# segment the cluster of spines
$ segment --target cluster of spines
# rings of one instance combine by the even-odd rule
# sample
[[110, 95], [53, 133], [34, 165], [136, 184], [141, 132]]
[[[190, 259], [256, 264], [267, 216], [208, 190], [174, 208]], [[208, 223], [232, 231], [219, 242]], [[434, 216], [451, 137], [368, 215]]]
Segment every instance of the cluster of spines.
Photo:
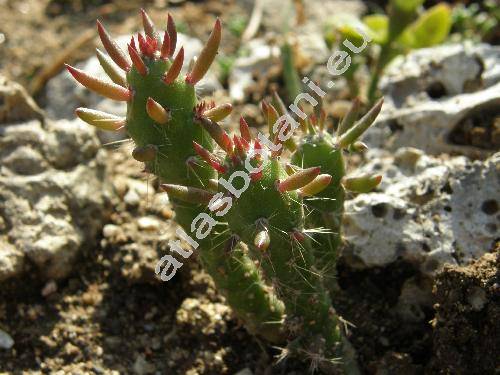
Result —
[[[128, 57], [111, 38], [101, 23], [97, 23], [98, 32], [109, 57], [97, 49], [97, 58], [112, 82], [106, 82], [91, 76], [78, 69], [66, 66], [74, 78], [89, 89], [111, 99], [128, 102], [132, 101], [136, 93], [128, 83], [132, 71], [145, 79], [150, 73], [151, 62], [165, 62], [167, 67], [161, 79], [167, 87], [177, 81], [183, 84], [193, 86], [201, 80], [214, 60], [220, 43], [221, 35], [221, 23], [217, 20], [207, 43], [183, 80], [179, 78], [184, 59], [184, 51], [181, 47], [176, 56], [177, 34], [173, 18], [168, 16], [167, 29], [161, 39], [147, 13], [141, 11], [145, 35], [139, 34], [136, 41], [133, 37], [128, 45]], [[265, 161], [259, 152], [250, 159], [253, 166], [261, 166], [264, 162], [277, 166], [278, 172], [271, 180], [266, 180], [262, 171], [250, 174], [252, 184], [266, 183], [266, 189], [274, 191], [282, 198], [282, 207], [297, 203], [302, 206], [302, 199], [325, 194], [335, 181], [350, 191], [364, 192], [371, 190], [380, 183], [381, 176], [364, 176], [335, 178], [336, 170], [325, 170], [322, 165], [305, 165], [298, 163], [282, 166], [281, 156], [285, 148], [294, 156], [304, 151], [303, 144], [314, 142], [328, 134], [327, 114], [320, 106], [313, 115], [299, 121], [303, 136], [298, 139], [292, 137], [283, 142], [282, 147], [265, 150], [268, 157]], [[203, 161], [220, 176], [228, 175], [233, 171], [242, 169], [249, 154], [265, 148], [258, 139], [254, 139], [244, 118], [240, 118], [240, 134], [231, 136], [217, 123], [231, 114], [232, 108], [230, 104], [217, 105], [204, 102], [193, 107], [192, 121], [205, 131], [224, 153], [224, 157], [202, 145], [199, 139], [192, 140], [193, 149], [200, 159], [191, 156], [186, 159], [186, 167], [193, 169]], [[251, 238], [243, 233], [233, 232], [228, 238], [225, 250], [233, 251], [240, 238], [263, 255], [270, 251], [288, 253], [298, 244], [308, 255], [308, 259], [303, 261], [307, 269], [301, 270], [307, 273], [306, 284], [313, 281], [315, 291], [312, 300], [317, 295], [323, 296], [324, 305], [329, 306], [321, 286], [321, 280], [316, 277], [312, 255], [306, 250], [309, 246], [308, 222], [300, 211], [290, 213], [290, 222], [294, 222], [293, 226], [285, 225], [286, 230], [270, 227], [271, 216], [248, 219], [248, 226], [254, 228]], [[346, 150], [358, 153], [367, 147], [358, 139], [374, 121], [382, 105], [381, 100], [364, 116], [356, 122], [360, 109], [360, 102], [356, 100], [348, 113], [337, 127], [335, 136], [328, 135], [328, 141], [332, 151]], [[169, 193], [172, 199], [206, 207], [213, 213], [224, 209], [220, 199], [213, 200], [221, 189], [213, 178], [203, 182], [201, 186], [189, 186], [173, 183], [161, 184], [162, 188]], [[76, 112], [81, 119], [98, 128], [105, 130], [117, 130], [127, 127], [127, 119], [109, 114], [80, 107]], [[275, 128], [279, 118], [288, 112], [280, 97], [274, 94], [271, 102], [262, 102], [261, 107], [268, 126], [271, 140], [275, 145], [282, 142], [279, 136], [280, 124]], [[144, 111], [155, 124], [168, 126], [172, 119], [171, 109], [162, 105], [152, 97], [148, 97], [144, 105]], [[137, 146], [133, 153], [134, 159], [147, 163], [157, 159], [160, 145], [145, 144]], [[275, 273], [271, 264], [267, 271], [269, 280], [275, 285], [282, 285], [279, 272]], [[273, 229], [287, 233], [285, 242], [280, 233], [273, 241]], [[325, 154], [323, 160], [328, 161], [331, 155]], [[286, 171], [287, 175], [280, 175], [281, 171]], [[245, 310], [245, 306], [237, 306], [241, 310]], [[281, 275], [289, 277], [287, 271]]]
[[[97, 49], [97, 57], [104, 71], [110, 77], [111, 82], [99, 79], [68, 65], [68, 70], [79, 83], [102, 96], [127, 103], [127, 117], [123, 118], [91, 109], [78, 108], [75, 113], [84, 121], [102, 130], [113, 131], [125, 129], [136, 144], [132, 156], [137, 160], [146, 164], [146, 170], [157, 174], [161, 180], [173, 183], [164, 185], [164, 189], [169, 191], [174, 206], [177, 221], [188, 231], [193, 218], [203, 207], [211, 196], [204, 188], [216, 188], [216, 174], [200, 170], [200, 163], [185, 144], [189, 139], [209, 156], [214, 145], [194, 121], [217, 122], [229, 115], [232, 109], [231, 104], [218, 105], [203, 103], [197, 106], [194, 87], [203, 77], [214, 60], [221, 40], [221, 22], [217, 20], [206, 44], [195, 61], [190, 64], [186, 76], [179, 77], [184, 61], [184, 50], [181, 46], [175, 56], [178, 36], [173, 18], [169, 15], [167, 21], [167, 29], [161, 39], [148, 15], [142, 9], [141, 13], [145, 33], [131, 38], [125, 53], [110, 36], [101, 23], [97, 21], [97, 29], [107, 55]], [[202, 262], [220, 289], [226, 291], [225, 295], [239, 317], [243, 318], [252, 331], [272, 341], [279, 341], [281, 328], [276, 324], [282, 319], [283, 309], [280, 301], [276, 299], [262, 281], [257, 268], [240, 247], [235, 245], [234, 236], [217, 234], [217, 239], [201, 241], [203, 249], [200, 255]], [[228, 237], [234, 252], [228, 257], [224, 245], [220, 246], [220, 237]], [[194, 186], [188, 188], [173, 184], [187, 181]], [[222, 147], [232, 140], [216, 138]], [[177, 196], [188, 200], [188, 204], [178, 204]], [[184, 158], [184, 163], [172, 162], [173, 158]]]
[[[111, 37], [101, 23], [97, 20], [97, 27], [100, 38], [108, 56], [97, 49], [96, 54], [101, 66], [112, 82], [108, 82], [92, 76], [79, 69], [66, 65], [69, 72], [77, 81], [90, 90], [110, 99], [127, 102], [131, 100], [134, 94], [133, 89], [128, 86], [126, 74], [133, 68], [143, 77], [148, 75], [147, 59], [168, 61], [170, 65], [161, 80], [168, 86], [178, 79], [184, 62], [184, 48], [181, 47], [174, 59], [177, 42], [177, 31], [173, 18], [168, 14], [167, 27], [162, 41], [146, 11], [142, 10], [141, 12], [145, 35], [138, 33], [137, 42], [133, 36], [127, 46], [128, 56]], [[215, 59], [221, 41], [221, 23], [218, 18], [208, 40], [197, 59], [191, 64], [191, 68], [184, 78], [185, 83], [194, 86], [202, 79]], [[78, 108], [75, 113], [84, 121], [103, 130], [118, 130], [126, 126], [126, 120], [104, 112], [82, 108]], [[169, 116], [169, 109], [162, 106], [149, 97], [147, 105], [147, 112], [154, 121], [160, 124], [168, 124]]]

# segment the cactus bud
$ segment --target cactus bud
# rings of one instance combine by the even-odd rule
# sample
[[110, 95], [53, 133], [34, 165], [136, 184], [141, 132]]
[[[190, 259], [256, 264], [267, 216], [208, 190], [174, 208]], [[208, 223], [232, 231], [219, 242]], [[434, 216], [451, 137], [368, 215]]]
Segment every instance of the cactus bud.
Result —
[[214, 155], [200, 145], [194, 141], [193, 142], [193, 146], [196, 153], [208, 164], [215, 170], [222, 174], [226, 173], [226, 168], [220, 163]]
[[280, 116], [282, 116], [286, 114], [287, 113], [287, 109], [284, 103], [281, 98], [277, 93], [275, 90], [273, 93], [273, 104]]
[[228, 116], [229, 116], [232, 111], [233, 107], [230, 103], [226, 103], [204, 111], [203, 115], [209, 119], [216, 122], [222, 120]]
[[130, 45], [134, 50], [138, 51], [137, 48], [135, 41], [134, 36], [132, 36], [129, 45], [130, 43]]
[[144, 37], [139, 32], [138, 36], [139, 48], [142, 54], [151, 58], [153, 58], [157, 49], [157, 47], [158, 41], [148, 36]]
[[252, 139], [249, 127], [247, 122], [246, 121], [243, 117], [240, 117], [240, 133], [243, 139], [248, 142], [251, 142]]
[[331, 182], [332, 178], [332, 176], [328, 174], [320, 174], [311, 182], [299, 190], [299, 194], [302, 196], [313, 196], [319, 193], [325, 189]]
[[340, 123], [338, 128], [337, 131], [338, 136], [340, 136], [350, 129], [356, 120], [357, 117], [361, 107], [361, 101], [357, 96], [353, 101], [347, 113], [344, 117]]
[[100, 38], [103, 45], [105, 49], [113, 61], [122, 69], [126, 71], [130, 70], [130, 63], [125, 54], [114, 40], [113, 41], [108, 33], [99, 21], [97, 21], [97, 27]]
[[364, 176], [350, 177], [345, 177], [342, 179], [342, 183], [345, 188], [350, 191], [358, 193], [367, 193], [371, 191], [381, 183], [382, 177], [381, 175], [362, 175]]
[[277, 184], [277, 189], [282, 193], [286, 191], [291, 191], [299, 189], [305, 186], [311, 182], [320, 174], [321, 168], [319, 167], [312, 167], [305, 169], [301, 170], [289, 176], [285, 179]]
[[250, 173], [250, 178], [252, 182], [257, 182], [261, 180], [263, 176], [262, 170], [258, 172], [254, 172]]
[[200, 54], [192, 69], [188, 74], [186, 78], [186, 83], [194, 85], [202, 79], [206, 73], [213, 62], [217, 53], [220, 44], [221, 36], [221, 23], [219, 19], [217, 19], [211, 34], [206, 44]]
[[265, 252], [268, 248], [270, 244], [270, 237], [268, 232], [267, 229], [264, 229], [259, 231], [256, 235], [254, 239], [254, 243], [255, 247], [259, 249], [260, 251]]
[[102, 130], [111, 131], [115, 131], [120, 129], [125, 126], [125, 119], [103, 112], [95, 110], [84, 108], [77, 108], [75, 112], [78, 117], [89, 124], [98, 128]]
[[160, 57], [163, 60], [165, 60], [169, 58], [170, 54], [170, 37], [167, 31], [165, 31], [161, 48]]
[[172, 84], [177, 78], [178, 77], [182, 67], [184, 60], [184, 49], [182, 46], [178, 53], [171, 65], [168, 71], [164, 77], [163, 80], [166, 84]]
[[146, 107], [146, 111], [151, 119], [152, 119], [156, 122], [163, 125], [167, 123], [170, 119], [171, 118], [170, 111], [166, 109], [150, 97], [147, 100]]
[[174, 20], [170, 14], [168, 14], [167, 27], [167, 32], [169, 36], [170, 46], [170, 48], [169, 57], [173, 56], [174, 53], [176, 48], [177, 40], [177, 32]]
[[133, 158], [138, 161], [143, 162], [149, 162], [155, 160], [158, 151], [157, 146], [153, 145], [147, 145], [143, 147], [137, 147], [133, 150], [132, 155]]
[[127, 87], [126, 78], [123, 73], [116, 65], [108, 56], [98, 49], [96, 49], [96, 55], [101, 66], [110, 79], [115, 83], [123, 87]]
[[132, 63], [141, 76], [146, 76], [148, 72], [148, 70], [144, 63], [144, 62], [138, 52], [129, 44], [128, 47], [128, 51], [132, 61]]
[[207, 187], [210, 191], [217, 192], [218, 190], [218, 180], [214, 179], [209, 179], [208, 182]]
[[141, 8], [140, 13], [141, 11], [141, 16], [144, 30], [146, 35], [152, 38], [157, 38], [157, 34], [155, 28], [155, 27], [151, 19], [144, 9]]
[[91, 90], [99, 94], [111, 99], [121, 101], [128, 101], [131, 97], [131, 93], [129, 89], [125, 88], [114, 83], [106, 82], [97, 78], [93, 77], [89, 75], [83, 71], [75, 68], [65, 63], [66, 68], [75, 79], [81, 84]]
[[290, 234], [291, 238], [296, 241], [299, 242], [304, 242], [305, 240], [305, 236], [301, 231], [297, 230], [293, 230]]
[[261, 104], [261, 109], [264, 119], [267, 124], [268, 120], [268, 103], [264, 100], [262, 100], [260, 104]]
[[273, 105], [269, 104], [265, 107], [267, 107], [267, 120], [269, 135], [273, 135], [279, 132], [277, 131], [275, 132], [273, 128], [275, 124], [279, 117], [279, 115], [276, 109]]
[[233, 235], [229, 237], [230, 238], [226, 241], [225, 248], [225, 252], [228, 253], [235, 249], [237, 245], [240, 241], [240, 237], [237, 235], [233, 234]]
[[235, 146], [236, 151], [241, 160], [245, 160], [247, 156], [246, 149], [242, 142], [242, 138], [238, 137], [236, 134], [233, 137], [233, 142]]
[[349, 150], [350, 152], [354, 152], [361, 153], [366, 151], [367, 149], [368, 151], [368, 147], [364, 142], [360, 141], [357, 141], [355, 142], [349, 146]]
[[288, 175], [291, 175], [301, 170], [300, 168], [291, 164], [287, 163], [285, 166], [285, 170]]
[[326, 122], [326, 113], [324, 109], [325, 108], [321, 108], [320, 116], [318, 120], [318, 127], [320, 131], [320, 132], [324, 131], [325, 126]]
[[163, 190], [167, 192], [169, 196], [184, 201], [188, 203], [203, 204], [208, 204], [214, 195], [208, 191], [202, 189], [191, 187], [184, 186], [180, 185], [166, 184], [159, 185]]
[[203, 127], [209, 134], [214, 140], [226, 153], [231, 154], [233, 150], [233, 144], [228, 134], [222, 129], [220, 125], [213, 121], [207, 118], [203, 117], [196, 117], [195, 122]]
[[365, 115], [348, 130], [344, 134], [339, 137], [338, 141], [338, 145], [340, 148], [344, 148], [358, 139], [373, 123], [380, 112], [383, 104], [383, 98], [381, 98]]

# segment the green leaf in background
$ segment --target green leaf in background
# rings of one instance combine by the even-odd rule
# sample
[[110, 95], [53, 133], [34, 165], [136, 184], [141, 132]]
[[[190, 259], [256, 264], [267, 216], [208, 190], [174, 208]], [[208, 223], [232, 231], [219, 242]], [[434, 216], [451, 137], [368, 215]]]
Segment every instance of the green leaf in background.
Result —
[[369, 28], [371, 32], [367, 35], [370, 35], [375, 43], [380, 44], [385, 44], [388, 40], [389, 20], [387, 16], [382, 14], [376, 14], [372, 15], [364, 16], [363, 20], [364, 24]]
[[393, 5], [397, 10], [405, 13], [414, 12], [424, 3], [424, 0], [391, 0], [391, 5]]
[[351, 41], [354, 45], [359, 45], [363, 43], [363, 38], [357, 30], [359, 30], [367, 35], [372, 38], [375, 36], [372, 30], [364, 23], [360, 19], [355, 16], [348, 14], [340, 14], [331, 18], [329, 24], [342, 35], [342, 39], [347, 39]]
[[399, 39], [398, 42], [404, 46], [410, 48], [423, 48], [439, 44], [446, 39], [451, 29], [452, 21], [451, 9], [446, 3], [441, 3], [431, 8], [425, 12], [412, 24], [406, 29]]

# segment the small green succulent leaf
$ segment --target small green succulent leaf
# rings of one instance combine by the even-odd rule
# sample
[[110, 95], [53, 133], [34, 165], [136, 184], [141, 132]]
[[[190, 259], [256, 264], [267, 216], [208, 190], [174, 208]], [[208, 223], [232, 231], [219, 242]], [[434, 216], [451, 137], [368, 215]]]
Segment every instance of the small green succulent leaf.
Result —
[[399, 39], [398, 42], [405, 47], [410, 48], [424, 48], [439, 44], [446, 39], [451, 29], [452, 21], [451, 9], [447, 4], [441, 3], [431, 8], [425, 12], [412, 24], [406, 29]]
[[389, 20], [387, 16], [382, 14], [375, 14], [366, 16], [362, 19], [363, 23], [371, 30], [369, 34], [372, 38], [373, 42], [380, 44], [385, 44], [388, 40]]
[[394, 6], [397, 11], [404, 12], [404, 13], [415, 12], [419, 6], [420, 7], [424, 2], [424, 0], [392, 0], [390, 5]]
[[342, 35], [342, 40], [347, 39], [351, 41], [355, 45], [359, 45], [363, 43], [363, 38], [360, 32], [368, 36], [373, 39], [375, 35], [371, 28], [360, 19], [356, 16], [344, 14], [340, 14], [331, 18], [330, 23], [332, 28]]

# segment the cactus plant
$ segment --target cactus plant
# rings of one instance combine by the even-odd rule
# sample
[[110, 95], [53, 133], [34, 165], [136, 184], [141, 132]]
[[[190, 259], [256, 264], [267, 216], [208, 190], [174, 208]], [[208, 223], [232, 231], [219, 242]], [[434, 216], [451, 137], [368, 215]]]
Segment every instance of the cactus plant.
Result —
[[[132, 156], [160, 179], [162, 188], [169, 194], [176, 215], [175, 219], [185, 231], [178, 231], [179, 237], [197, 249], [202, 263], [239, 318], [244, 321], [249, 331], [275, 343], [288, 341], [287, 352], [304, 355], [316, 365], [321, 362], [329, 363], [339, 348], [340, 332], [331, 299], [327, 272], [334, 267], [340, 241], [340, 217], [343, 205], [344, 187], [359, 191], [366, 191], [380, 183], [380, 176], [345, 178], [342, 154], [345, 149], [355, 151], [364, 148], [357, 138], [373, 123], [383, 102], [378, 103], [358, 122], [359, 103], [355, 102], [351, 111], [337, 129], [337, 136], [332, 136], [326, 126], [326, 113], [320, 109], [317, 116], [304, 114], [297, 122], [288, 112], [280, 98], [275, 95], [273, 103], [262, 102], [262, 108], [269, 127], [269, 139], [261, 134], [254, 138], [244, 118], [240, 118], [240, 134], [231, 136], [217, 123], [231, 113], [231, 104], [198, 103], [194, 87], [204, 76], [215, 58], [221, 39], [221, 22], [217, 20], [207, 43], [185, 76], [181, 74], [184, 56], [182, 47], [176, 54], [177, 35], [172, 17], [168, 17], [166, 32], [160, 37], [148, 15], [141, 11], [145, 34], [131, 39], [126, 56], [98, 21], [97, 29], [109, 57], [98, 51], [99, 61], [112, 82], [99, 80], [73, 67], [66, 67], [75, 79], [88, 88], [109, 98], [127, 102], [127, 116], [123, 118], [84, 108], [75, 110], [78, 117], [99, 129], [113, 131], [124, 128], [135, 144]], [[181, 248], [176, 240], [168, 243], [175, 256], [169, 255], [169, 265], [174, 271], [182, 265], [178, 258], [187, 258], [193, 252]], [[293, 131], [302, 128], [302, 134], [296, 138]]]
[[[109, 55], [109, 59], [98, 51], [99, 60], [113, 82], [107, 82], [96, 79], [77, 69], [66, 66], [76, 80], [88, 88], [106, 97], [127, 102], [127, 117], [123, 118], [84, 108], [78, 108], [75, 113], [84, 121], [103, 130], [117, 130], [123, 127], [136, 145], [132, 155], [137, 160], [145, 163], [145, 169], [156, 175], [163, 181], [174, 184], [187, 185], [200, 189], [209, 187], [210, 180], [218, 176], [214, 169], [200, 162], [193, 149], [192, 142], [197, 142], [209, 150], [214, 149], [214, 143], [204, 130], [194, 122], [194, 113], [202, 114], [208, 111], [206, 105], [198, 104], [194, 85], [201, 79], [216, 55], [221, 35], [221, 23], [217, 21], [209, 39], [199, 58], [185, 78], [180, 75], [185, 52], [181, 47], [175, 56], [177, 36], [174, 20], [168, 15], [167, 29], [160, 44], [158, 34], [146, 12], [141, 11], [145, 34], [138, 34], [137, 38], [132, 38], [128, 47], [128, 57], [112, 39], [101, 23], [97, 21], [97, 28], [104, 47]], [[263, 282], [253, 261], [246, 256], [241, 246], [237, 246], [228, 258], [226, 251], [226, 242], [231, 242], [232, 238], [221, 230], [218, 236], [205, 239], [199, 245], [204, 249], [200, 253], [201, 261], [240, 318], [246, 322], [251, 331], [273, 341], [280, 337], [280, 328], [278, 322], [282, 321], [283, 308], [280, 301], [275, 298]], [[184, 201], [171, 192], [170, 197], [176, 213], [176, 221], [189, 232], [191, 223], [203, 208], [204, 199], [197, 192], [183, 192], [192, 198], [190, 204]], [[211, 107], [212, 114], [217, 111]]]

